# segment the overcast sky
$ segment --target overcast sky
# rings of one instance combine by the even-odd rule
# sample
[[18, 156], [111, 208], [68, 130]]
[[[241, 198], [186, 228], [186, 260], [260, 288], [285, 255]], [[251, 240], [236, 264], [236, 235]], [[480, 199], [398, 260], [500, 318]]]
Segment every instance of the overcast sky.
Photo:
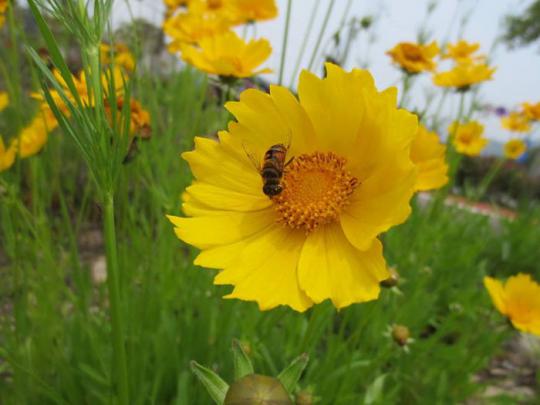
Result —
[[[448, 40], [453, 41], [459, 38], [480, 42], [482, 52], [488, 53], [497, 69], [494, 80], [483, 85], [481, 89], [481, 99], [492, 104], [512, 108], [524, 101], [540, 101], [540, 60], [539, 45], [511, 51], [502, 43], [491, 52], [495, 40], [501, 33], [503, 17], [511, 12], [517, 12], [527, 7], [533, 0], [439, 0], [433, 13], [426, 20], [426, 12], [429, 0], [383, 0], [379, 1], [351, 0], [352, 5], [348, 17], [376, 16], [376, 23], [373, 30], [375, 41], [368, 39], [366, 34], [362, 34], [352, 48], [347, 64], [349, 68], [367, 63], [380, 89], [399, 83], [400, 72], [392, 66], [385, 52], [398, 42], [416, 39], [420, 27], [425, 27], [429, 33], [429, 38], [441, 42]], [[293, 0], [290, 35], [286, 63], [284, 84], [291, 84], [294, 66], [302, 45], [311, 12], [315, 5], [319, 5], [314, 29], [308, 40], [302, 66], [307, 68], [325, 14], [331, 0]], [[281, 52], [281, 47], [287, 0], [278, 0], [280, 14], [277, 19], [257, 25], [257, 36], [267, 38], [271, 41], [274, 51], [267, 64], [275, 73], [266, 76], [269, 81], [276, 82]], [[135, 16], [142, 17], [159, 24], [162, 20], [164, 8], [160, 0], [134, 1], [129, 3]], [[321, 52], [340, 24], [349, 0], [336, 0], [321, 47]], [[417, 81], [413, 89], [413, 103], [422, 108], [425, 103], [425, 92], [434, 90], [428, 75]], [[486, 126], [488, 136], [502, 140], [509, 136], [495, 119], [487, 119]], [[114, 16], [115, 25], [130, 18], [124, 0], [116, 0]], [[457, 102], [455, 95], [444, 109], [451, 116]], [[466, 15], [468, 20], [464, 27], [461, 23]], [[320, 69], [321, 53], [316, 68]]]

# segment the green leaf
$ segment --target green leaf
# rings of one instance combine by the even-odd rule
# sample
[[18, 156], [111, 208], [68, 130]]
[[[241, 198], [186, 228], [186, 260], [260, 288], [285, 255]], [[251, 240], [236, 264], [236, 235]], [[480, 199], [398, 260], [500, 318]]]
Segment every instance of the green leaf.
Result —
[[293, 394], [292, 393], [306, 366], [309, 360], [307, 353], [304, 353], [298, 357], [286, 368], [279, 374], [277, 378], [279, 379], [289, 394]]
[[234, 358], [235, 381], [247, 375], [254, 374], [254, 369], [251, 361], [249, 357], [243, 348], [241, 342], [236, 339], [233, 339], [232, 346]]
[[191, 361], [191, 368], [193, 372], [197, 377], [201, 383], [205, 386], [209, 394], [215, 402], [216, 404], [221, 405], [223, 404], [226, 394], [230, 386], [223, 380], [217, 374], [211, 370], [201, 365], [194, 361]]
[[376, 403], [382, 400], [383, 394], [384, 383], [387, 376], [387, 374], [382, 374], [375, 379], [368, 388], [365, 395], [364, 404], [367, 405]]

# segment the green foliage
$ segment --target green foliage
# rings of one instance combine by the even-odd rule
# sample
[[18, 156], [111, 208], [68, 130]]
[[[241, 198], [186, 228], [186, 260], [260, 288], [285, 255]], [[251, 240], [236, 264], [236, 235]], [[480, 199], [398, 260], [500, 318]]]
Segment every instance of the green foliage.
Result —
[[540, 39], [540, 0], [534, 0], [521, 15], [516, 15], [508, 16], [506, 20], [506, 32], [504, 38], [510, 44], [514, 46], [523, 46], [528, 45], [537, 41]]

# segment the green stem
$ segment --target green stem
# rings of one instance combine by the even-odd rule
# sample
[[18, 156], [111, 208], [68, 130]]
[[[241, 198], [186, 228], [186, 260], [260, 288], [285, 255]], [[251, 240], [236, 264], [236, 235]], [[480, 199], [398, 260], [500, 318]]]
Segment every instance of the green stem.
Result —
[[460, 97], [458, 111], [457, 116], [455, 121], [457, 124], [454, 128], [452, 132], [449, 136], [447, 140], [448, 157], [449, 165], [449, 177], [448, 190], [452, 190], [451, 189], [455, 183], [455, 177], [457, 173], [462, 159], [462, 155], [456, 151], [452, 144], [452, 140], [455, 136], [462, 119], [464, 110], [465, 98], [465, 92], [461, 92]]
[[113, 383], [118, 395], [120, 405], [129, 405], [128, 376], [124, 337], [120, 304], [120, 294], [119, 271], [117, 252], [115, 222], [114, 199], [112, 193], [106, 193], [104, 201], [104, 226], [107, 261], [107, 281], [110, 305], [114, 353], [114, 372]]
[[290, 87], [293, 87], [299, 70], [302, 59], [304, 55], [304, 52], [307, 47], [307, 43], [311, 33], [314, 23], [316, 14], [320, 4], [320, 0], [316, 0], [316, 2], [313, 7], [312, 10], [306, 31], [303, 38], [302, 46], [300, 47], [300, 51], [298, 55], [291, 79]]
[[289, 28], [290, 22], [291, 10], [292, 0], [288, 0], [287, 6], [285, 26], [284, 31], [282, 49], [279, 75], [278, 84], [282, 86], [284, 70], [286, 55], [288, 40]]
[[323, 37], [329, 20], [335, 3], [335, 0], [331, 0], [328, 7], [319, 35], [316, 43], [308, 66], [308, 70], [311, 70], [314, 63], [317, 55], [318, 53], [319, 47], [322, 42]]
[[401, 108], [405, 108], [408, 100], [407, 96], [411, 87], [412, 87], [413, 75], [409, 73], [404, 73], [403, 80], [403, 89], [400, 102], [399, 105]]
[[491, 167], [489, 172], [484, 177], [478, 187], [474, 196], [474, 200], [477, 201], [482, 198], [492, 182], [502, 168], [506, 160], [504, 157], [503, 158], [499, 158], [497, 162]]

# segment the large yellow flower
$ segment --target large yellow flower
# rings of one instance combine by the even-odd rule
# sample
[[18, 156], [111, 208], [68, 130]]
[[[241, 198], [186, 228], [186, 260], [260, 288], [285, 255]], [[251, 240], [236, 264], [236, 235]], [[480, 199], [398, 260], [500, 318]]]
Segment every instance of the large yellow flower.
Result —
[[533, 280], [530, 275], [520, 273], [509, 278], [504, 285], [498, 280], [488, 277], [484, 277], [484, 284], [490, 295], [494, 305], [500, 313], [508, 317], [512, 323], [514, 327], [522, 331], [532, 333], [540, 336], [540, 285]]
[[480, 47], [479, 43], [470, 43], [464, 40], [460, 40], [454, 44], [449, 43], [446, 48], [446, 53], [442, 58], [450, 58], [459, 63], [470, 63], [481, 60], [485, 57], [479, 55], [473, 55]]
[[446, 153], [446, 146], [440, 143], [440, 139], [436, 133], [430, 132], [422, 125], [420, 125], [416, 136], [411, 146], [411, 151], [410, 155], [412, 162], [418, 167], [418, 172], [415, 189], [419, 191], [424, 191], [437, 189], [445, 185], [448, 181], [448, 166], [445, 159]]
[[514, 160], [517, 159], [525, 153], [527, 149], [527, 146], [523, 140], [519, 139], [512, 139], [505, 143], [504, 148], [504, 154], [506, 158]]
[[459, 124], [455, 121], [448, 129], [449, 133], [452, 138], [453, 144], [458, 152], [470, 156], [478, 156], [488, 143], [488, 140], [482, 136], [485, 127], [476, 121], [472, 121], [464, 124]]
[[453, 87], [462, 91], [468, 90], [471, 86], [487, 80], [491, 80], [492, 76], [496, 69], [482, 63], [459, 63], [452, 69], [448, 71], [438, 73], [433, 76], [433, 81], [435, 85], [442, 87]]
[[4, 110], [9, 104], [9, 96], [7, 92], [0, 92], [0, 112]]
[[510, 131], [515, 132], [525, 133], [531, 131], [531, 125], [528, 117], [525, 113], [521, 112], [512, 112], [505, 117], [501, 118], [501, 123], [502, 127]]
[[[219, 135], [219, 142], [205, 138], [195, 138], [195, 150], [184, 154], [196, 179], [183, 195], [183, 211], [187, 217], [169, 217], [179, 238], [202, 250], [194, 262], [199, 266], [221, 269], [214, 284], [232, 284], [236, 288], [226, 297], [256, 301], [263, 311], [283, 304], [302, 312], [316, 303], [330, 299], [337, 308], [378, 298], [379, 282], [389, 277], [378, 235], [405, 220], [410, 212], [409, 201], [414, 191], [416, 169], [409, 157], [411, 143], [417, 132], [417, 117], [404, 110], [397, 109], [397, 92], [395, 87], [379, 93], [370, 74], [362, 69], [346, 72], [336, 65], [326, 64], [327, 78], [321, 79], [306, 71], [302, 72], [298, 88], [299, 100], [285, 87], [271, 86], [269, 94], [253, 89], [243, 91], [238, 102], [227, 103], [226, 108], [238, 119]], [[282, 192], [272, 197], [263, 194], [263, 184], [278, 179], [269, 173], [264, 182], [259, 169], [265, 152], [277, 144], [288, 145], [286, 157], [267, 159], [267, 166], [279, 169], [280, 162], [287, 162], [280, 183]]]
[[270, 44], [266, 39], [252, 40], [247, 43], [242, 40], [235, 32], [230, 31], [223, 34], [201, 39], [198, 47], [192, 45], [182, 44], [181, 49], [183, 59], [204, 72], [221, 76], [242, 78], [252, 76], [258, 74], [271, 72], [271, 69], [256, 69], [271, 55], [271, 48]]
[[10, 168], [13, 164], [15, 160], [16, 154], [16, 148], [14, 145], [10, 145], [10, 147], [6, 148], [3, 139], [0, 134], [0, 172], [4, 171]]
[[524, 114], [530, 119], [536, 121], [540, 121], [540, 102], [539, 102], [535, 104], [527, 103], [523, 103], [522, 105]]
[[439, 52], [439, 47], [435, 41], [428, 45], [424, 45], [408, 42], [401, 42], [386, 53], [392, 57], [393, 61], [403, 69], [408, 72], [413, 74], [425, 71], [432, 71], [436, 66], [434, 59]]

